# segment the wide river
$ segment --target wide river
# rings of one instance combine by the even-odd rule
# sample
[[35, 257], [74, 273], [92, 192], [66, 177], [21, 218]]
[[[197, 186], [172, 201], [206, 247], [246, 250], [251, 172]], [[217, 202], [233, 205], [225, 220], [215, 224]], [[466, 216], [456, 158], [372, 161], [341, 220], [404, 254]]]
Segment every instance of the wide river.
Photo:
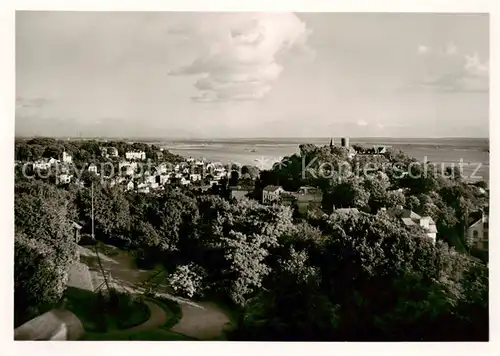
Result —
[[[310, 143], [318, 145], [328, 145], [331, 138], [263, 138], [261, 139], [232, 139], [210, 140], [178, 140], [155, 142], [170, 151], [185, 157], [204, 158], [213, 162], [220, 162], [224, 164], [235, 163], [242, 165], [248, 164], [257, 166], [262, 169], [267, 169], [282, 158], [299, 152], [299, 145], [303, 143]], [[409, 139], [393, 138], [350, 138], [350, 144], [360, 144], [364, 146], [379, 145], [391, 146], [402, 150], [411, 156], [421, 161], [427, 160], [440, 165], [448, 166], [453, 163], [457, 164], [462, 160], [464, 175], [474, 180], [482, 180], [489, 181], [489, 139], [456, 138]], [[340, 145], [340, 138], [334, 138], [335, 144]]]

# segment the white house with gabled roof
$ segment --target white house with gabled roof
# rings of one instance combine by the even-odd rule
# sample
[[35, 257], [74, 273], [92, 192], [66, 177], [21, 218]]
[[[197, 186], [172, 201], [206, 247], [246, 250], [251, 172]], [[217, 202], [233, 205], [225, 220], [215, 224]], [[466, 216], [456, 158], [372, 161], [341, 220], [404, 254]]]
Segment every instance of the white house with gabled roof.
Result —
[[281, 186], [267, 185], [269, 186], [264, 187], [262, 194], [262, 201], [264, 204], [268, 204], [274, 202], [278, 200], [281, 193], [285, 191]]

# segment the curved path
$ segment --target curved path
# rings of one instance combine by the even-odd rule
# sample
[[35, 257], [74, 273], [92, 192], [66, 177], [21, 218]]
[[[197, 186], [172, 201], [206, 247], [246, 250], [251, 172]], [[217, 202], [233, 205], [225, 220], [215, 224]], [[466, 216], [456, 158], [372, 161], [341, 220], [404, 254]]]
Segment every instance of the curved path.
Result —
[[180, 321], [171, 328], [172, 331], [202, 340], [208, 340], [218, 338], [224, 331], [226, 326], [230, 321], [227, 315], [218, 308], [214, 303], [208, 302], [200, 302], [196, 307], [184, 303], [180, 304], [183, 315]]
[[[180, 321], [170, 329], [176, 333], [182, 334], [195, 339], [204, 340], [214, 339], [222, 335], [230, 321], [229, 317], [214, 303], [210, 302], [196, 302], [169, 294], [165, 286], [157, 286], [156, 294], [161, 297], [170, 299], [178, 303], [182, 311], [182, 317]], [[119, 255], [102, 257], [103, 253], [100, 253], [102, 262], [106, 270], [110, 272], [115, 287], [125, 289], [132, 293], [143, 293], [144, 291], [140, 286], [142, 282], [148, 278], [152, 272], [140, 270], [134, 267], [130, 257], [121, 250]], [[142, 324], [126, 330], [121, 331], [118, 333], [127, 333], [153, 330], [162, 326], [167, 320], [167, 316], [164, 310], [151, 299], [144, 299], [150, 310], [151, 315], [149, 320]], [[93, 257], [94, 251], [85, 248], [80, 245], [80, 256]], [[95, 286], [102, 283], [102, 276], [96, 271], [94, 271]], [[91, 271], [95, 266], [90, 259], [87, 262]]]
[[132, 327], [123, 331], [127, 332], [136, 332], [150, 330], [163, 326], [167, 320], [167, 316], [164, 310], [156, 303], [150, 300], [144, 300], [144, 302], [148, 307], [150, 311], [150, 316], [148, 320], [142, 324]]

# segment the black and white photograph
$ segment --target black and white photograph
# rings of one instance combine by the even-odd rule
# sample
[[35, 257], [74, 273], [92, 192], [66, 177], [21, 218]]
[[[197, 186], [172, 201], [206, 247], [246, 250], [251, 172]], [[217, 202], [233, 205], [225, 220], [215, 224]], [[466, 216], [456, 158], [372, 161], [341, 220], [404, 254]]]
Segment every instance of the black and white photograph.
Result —
[[487, 342], [491, 340], [489, 307], [490, 133], [490, 13], [475, 12], [139, 11], [68, 11], [15, 10], [15, 90], [13, 207], [13, 340], [112, 341], [407, 342]]

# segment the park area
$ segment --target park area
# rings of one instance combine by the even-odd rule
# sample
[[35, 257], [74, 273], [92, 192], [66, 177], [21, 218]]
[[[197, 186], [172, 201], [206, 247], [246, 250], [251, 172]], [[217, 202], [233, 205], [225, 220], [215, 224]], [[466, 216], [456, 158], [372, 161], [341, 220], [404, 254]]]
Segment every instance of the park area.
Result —
[[[99, 242], [96, 246], [79, 246], [80, 262], [71, 270], [69, 285], [64, 298], [64, 308], [72, 312], [80, 319], [85, 331], [82, 340], [142, 340], [146, 341], [165, 340], [225, 340], [225, 331], [231, 327], [231, 318], [224, 307], [210, 301], [192, 301], [172, 295], [167, 285], [167, 276], [161, 267], [150, 270], [143, 270], [136, 267], [133, 256], [126, 251]], [[106, 276], [105, 280], [100, 265]]]

